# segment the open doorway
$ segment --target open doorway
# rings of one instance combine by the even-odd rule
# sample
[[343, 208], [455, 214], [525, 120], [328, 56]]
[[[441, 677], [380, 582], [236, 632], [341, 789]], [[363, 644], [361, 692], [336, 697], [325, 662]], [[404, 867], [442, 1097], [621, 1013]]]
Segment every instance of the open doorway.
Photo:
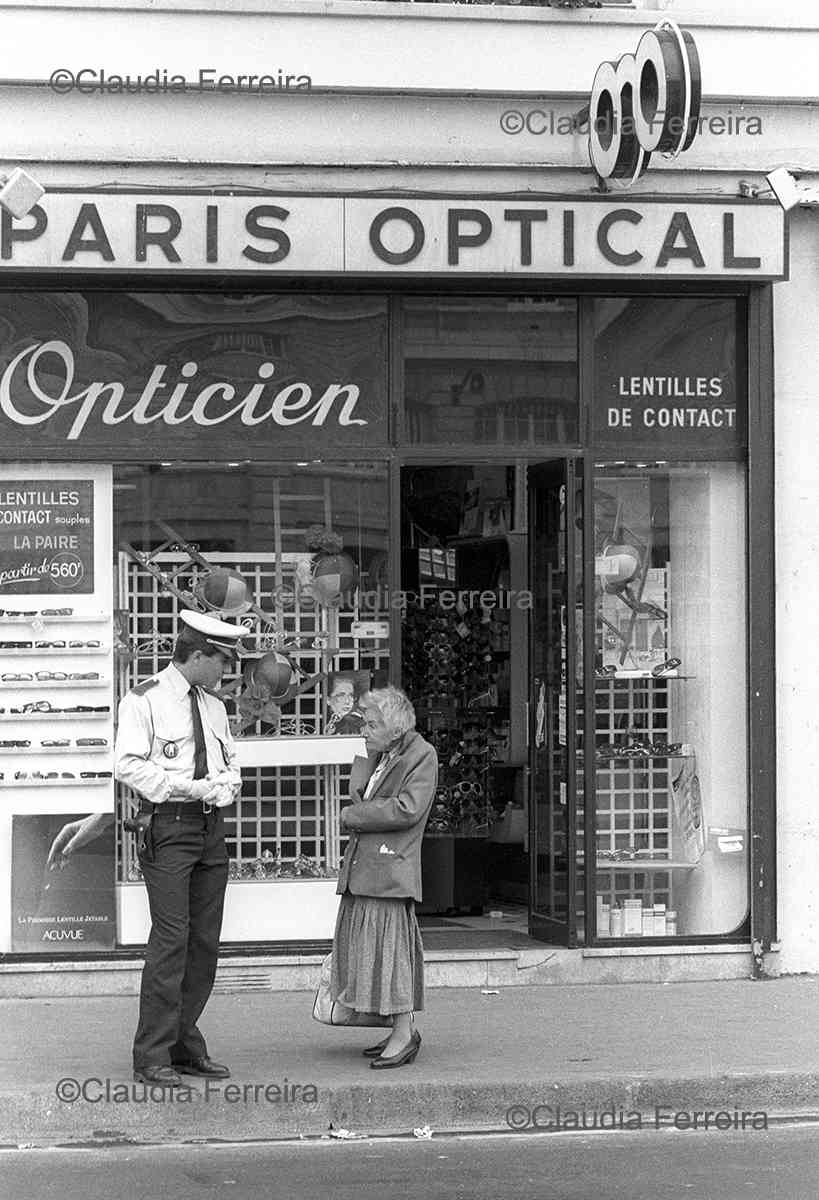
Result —
[[532, 945], [528, 936], [530, 876], [529, 847], [529, 644], [532, 595], [529, 588], [525, 463], [404, 466], [401, 477], [402, 549], [402, 684], [415, 705], [419, 732], [438, 750], [439, 784], [423, 847], [423, 896], [418, 915], [428, 947]]

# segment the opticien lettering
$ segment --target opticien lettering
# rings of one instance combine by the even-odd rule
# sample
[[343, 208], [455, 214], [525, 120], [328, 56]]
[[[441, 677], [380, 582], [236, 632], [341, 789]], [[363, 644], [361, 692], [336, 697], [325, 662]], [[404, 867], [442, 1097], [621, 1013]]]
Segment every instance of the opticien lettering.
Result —
[[[190, 421], [199, 426], [216, 426], [237, 417], [244, 426], [255, 426], [271, 421], [280, 427], [306, 423], [322, 427], [332, 414], [340, 426], [367, 425], [367, 419], [353, 416], [361, 391], [354, 383], [330, 384], [317, 398], [307, 382], [292, 382], [271, 396], [264, 393], [276, 369], [274, 362], [262, 362], [257, 370], [259, 381], [235, 405], [236, 387], [225, 381], [210, 383], [188, 397], [189, 386], [199, 369], [196, 362], [185, 362], [177, 373], [187, 382], [176, 383], [167, 398], [157, 396], [170, 385], [163, 380], [168, 364], [156, 364], [136, 401], [127, 406], [124, 383], [95, 381], [71, 395], [75, 370], [73, 351], [65, 342], [55, 340], [33, 344], [12, 358], [0, 379], [0, 411], [17, 425], [38, 426], [62, 411], [76, 411], [66, 440], [78, 440], [95, 408], [101, 407], [100, 421], [108, 426], [130, 421], [141, 426], [159, 421], [171, 427]], [[58, 395], [47, 395], [38, 378], [38, 367], [51, 380], [56, 376], [52, 362], [43, 368], [39, 360], [48, 354], [62, 360], [64, 379]], [[24, 377], [34, 405], [20, 402], [20, 376], [25, 359], [29, 359]]]

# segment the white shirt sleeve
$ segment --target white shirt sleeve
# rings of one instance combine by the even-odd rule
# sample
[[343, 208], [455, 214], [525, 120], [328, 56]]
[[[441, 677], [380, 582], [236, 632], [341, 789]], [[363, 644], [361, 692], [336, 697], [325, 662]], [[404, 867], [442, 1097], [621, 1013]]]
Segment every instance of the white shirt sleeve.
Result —
[[146, 699], [129, 693], [120, 702], [118, 714], [118, 725], [115, 746], [114, 774], [119, 781], [130, 787], [151, 803], [158, 804], [166, 802], [178, 787], [179, 780], [173, 777], [158, 764], [151, 760], [153, 729], [149, 703]]

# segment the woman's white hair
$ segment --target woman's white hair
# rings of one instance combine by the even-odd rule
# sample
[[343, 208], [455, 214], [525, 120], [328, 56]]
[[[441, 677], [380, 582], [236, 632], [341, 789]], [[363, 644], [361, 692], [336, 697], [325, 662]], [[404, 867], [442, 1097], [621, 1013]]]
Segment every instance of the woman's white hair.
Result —
[[414, 708], [407, 695], [399, 688], [389, 685], [385, 687], [366, 692], [360, 697], [359, 709], [375, 708], [380, 714], [392, 737], [397, 738], [415, 728], [416, 720]]

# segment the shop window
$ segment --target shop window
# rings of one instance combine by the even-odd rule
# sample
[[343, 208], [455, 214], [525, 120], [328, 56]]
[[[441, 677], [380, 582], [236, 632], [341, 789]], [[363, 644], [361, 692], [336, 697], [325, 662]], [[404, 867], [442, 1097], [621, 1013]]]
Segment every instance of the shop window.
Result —
[[408, 298], [403, 301], [404, 403], [404, 438], [411, 443], [535, 446], [553, 443], [574, 443], [578, 440], [577, 303], [572, 298], [507, 298], [455, 297], [451, 298]]
[[[246, 745], [259, 738], [312, 739], [356, 733], [360, 725], [356, 705], [361, 692], [388, 680], [389, 654], [386, 576], [388, 538], [386, 465], [371, 462], [331, 464], [165, 464], [114, 469], [114, 537], [116, 556], [117, 698], [170, 663], [182, 608], [229, 603], [207, 593], [212, 572], [233, 573], [239, 612], [222, 614], [247, 625], [243, 656], [234, 673], [223, 678], [223, 694], [238, 742]], [[225, 815], [232, 879], [259, 879], [303, 874], [330, 875], [337, 869], [340, 851], [337, 813], [350, 765], [310, 752], [301, 761], [244, 767], [242, 797]], [[140, 878], [134, 846], [128, 838], [121, 847], [120, 878], [124, 881]]]
[[748, 911], [748, 859], [745, 468], [737, 463], [597, 468], [595, 482], [595, 727], [597, 932], [599, 937], [726, 935], [742, 926]]

